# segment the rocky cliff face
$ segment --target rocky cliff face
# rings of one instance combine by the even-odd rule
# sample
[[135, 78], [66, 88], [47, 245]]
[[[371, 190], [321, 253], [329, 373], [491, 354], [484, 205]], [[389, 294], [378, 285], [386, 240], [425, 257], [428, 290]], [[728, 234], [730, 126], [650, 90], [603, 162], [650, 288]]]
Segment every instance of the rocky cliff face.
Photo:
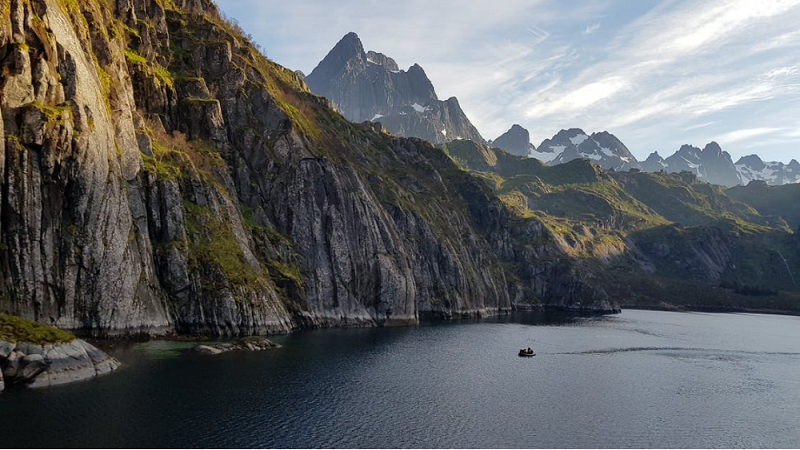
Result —
[[366, 52], [356, 33], [348, 33], [334, 47], [311, 73], [305, 78], [312, 92], [330, 99], [346, 119], [354, 122], [379, 121], [391, 132], [399, 136], [416, 137], [435, 143], [440, 143], [455, 139], [469, 139], [483, 143], [483, 139], [464, 113], [454, 96], [443, 102], [437, 98], [434, 87], [419, 64], [414, 64], [406, 71], [399, 70], [397, 63], [391, 57], [372, 51]]
[[[423, 315], [442, 317], [495, 313], [520, 304], [554, 304], [604, 310], [614, 309], [602, 290], [595, 289], [559, 252], [551, 235], [533, 219], [519, 223], [481, 182], [459, 170], [442, 152], [424, 141], [392, 138], [377, 127], [347, 123], [325, 100], [310, 93], [298, 74], [269, 62], [205, 0], [164, 3], [152, 0], [66, 2], [58, 0], [13, 0], [0, 3], [0, 60], [2, 64], [0, 165], [2, 176], [0, 279], [0, 311], [91, 334], [164, 333], [259, 334], [308, 327], [415, 323]], [[418, 88], [410, 89], [412, 97], [429, 86], [423, 73]], [[384, 67], [392, 66], [390, 59], [371, 54]], [[358, 46], [352, 39], [339, 44]]]

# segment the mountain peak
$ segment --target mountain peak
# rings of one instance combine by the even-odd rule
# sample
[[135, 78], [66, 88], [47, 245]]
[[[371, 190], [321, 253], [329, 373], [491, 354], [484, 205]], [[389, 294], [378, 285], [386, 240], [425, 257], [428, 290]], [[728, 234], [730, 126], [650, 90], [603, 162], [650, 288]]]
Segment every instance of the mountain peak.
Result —
[[357, 45], [361, 45], [361, 41], [359, 37], [356, 33], [351, 31], [344, 35], [343, 38], [339, 41], [340, 45], [343, 42], [350, 42], [357, 43]]
[[709, 153], [715, 156], [722, 154], [722, 150], [718, 143], [714, 141], [710, 141], [704, 148], [703, 151], [704, 154]]
[[492, 142], [492, 146], [508, 151], [509, 153], [521, 156], [527, 156], [534, 149], [530, 142], [529, 131], [517, 124], [514, 124], [510, 129]]
[[561, 164], [577, 159], [587, 159], [592, 161], [607, 170], [628, 170], [632, 168], [640, 168], [639, 163], [624, 144], [614, 135], [606, 131], [594, 133], [590, 136], [579, 128], [561, 129], [552, 139], [547, 139], [540, 144], [537, 153], [552, 152], [556, 155], [550, 160], [550, 164]]
[[348, 33], [334, 47], [305, 80], [311, 91], [330, 100], [346, 119], [356, 123], [379, 120], [388, 131], [399, 136], [412, 136], [438, 143], [460, 138], [484, 142], [480, 134], [470, 122], [454, 97], [444, 101], [439, 101], [432, 83], [421, 66], [415, 63], [407, 71], [399, 70], [397, 62], [387, 55], [374, 51], [366, 52], [356, 33]]
[[694, 146], [687, 144], [682, 145], [678, 151], [664, 160], [666, 172], [678, 172], [687, 171], [692, 172], [701, 180], [714, 184], [726, 186], [734, 186], [741, 183], [742, 178], [734, 164], [729, 153], [722, 150], [718, 143], [711, 141], [701, 150]]
[[349, 32], [339, 41], [329, 53], [329, 56], [331, 53], [350, 57], [361, 54], [364, 52], [363, 44], [357, 34], [353, 32]]
[[350, 32], [343, 37], [328, 53], [325, 57], [305, 79], [311, 89], [321, 91], [325, 90], [322, 85], [326, 81], [335, 77], [347, 67], [349, 61], [356, 59], [362, 60], [361, 65], [366, 64], [366, 55], [361, 41], [355, 32]]
[[578, 128], [572, 128], [568, 129], [561, 129], [557, 135], [561, 135], [574, 136], [582, 134], [586, 134], [582, 129]]
[[658, 172], [662, 170], [665, 170], [667, 166], [663, 157], [656, 151], [655, 151], [650, 154], [646, 160], [641, 163], [641, 169], [646, 172]]
[[761, 166], [763, 166], [763, 160], [756, 154], [750, 154], [752, 155], [747, 155], [740, 158], [736, 163], [736, 165]]

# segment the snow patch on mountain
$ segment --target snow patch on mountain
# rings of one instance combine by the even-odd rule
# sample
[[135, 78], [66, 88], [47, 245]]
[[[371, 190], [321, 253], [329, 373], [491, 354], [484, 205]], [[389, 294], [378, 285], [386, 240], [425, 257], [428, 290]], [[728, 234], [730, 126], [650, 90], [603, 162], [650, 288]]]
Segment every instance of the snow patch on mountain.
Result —
[[545, 163], [550, 163], [553, 159], [559, 155], [558, 153], [554, 152], [546, 152], [535, 150], [530, 150], [529, 156]]
[[416, 102], [411, 105], [411, 106], [416, 112], [421, 113], [422, 113], [428, 110], [430, 108], [428, 107], [424, 107]]
[[577, 146], [584, 142], [585, 140], [589, 138], [589, 136], [585, 134], [582, 133], [575, 136], [569, 138], [572, 143], [572, 144]]
[[763, 181], [770, 185], [774, 185], [791, 184], [800, 182], [800, 166], [794, 161], [788, 165], [781, 162], [764, 162], [756, 155], [749, 155], [741, 158], [735, 165], [736, 170], [739, 175], [742, 184], [745, 185], [752, 181]]

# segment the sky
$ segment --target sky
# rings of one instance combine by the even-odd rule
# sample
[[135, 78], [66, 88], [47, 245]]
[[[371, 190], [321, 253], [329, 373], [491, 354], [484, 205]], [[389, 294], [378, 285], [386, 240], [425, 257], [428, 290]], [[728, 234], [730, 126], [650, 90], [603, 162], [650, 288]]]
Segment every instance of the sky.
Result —
[[534, 146], [565, 128], [582, 128], [585, 132], [608, 131], [620, 138], [641, 161], [654, 151], [668, 157], [684, 143], [701, 147], [715, 140], [736, 159], [756, 152], [767, 162], [800, 159], [800, 0], [742, 0], [738, 1], [668, 0], [473, 0], [467, 1], [314, 0], [216, 0], [226, 17], [236, 20], [274, 62], [308, 74], [347, 32], [357, 32], [366, 49], [392, 56], [403, 70], [418, 62], [431, 80], [440, 99], [456, 96], [468, 117], [487, 140], [496, 138], [516, 123], [528, 129]]

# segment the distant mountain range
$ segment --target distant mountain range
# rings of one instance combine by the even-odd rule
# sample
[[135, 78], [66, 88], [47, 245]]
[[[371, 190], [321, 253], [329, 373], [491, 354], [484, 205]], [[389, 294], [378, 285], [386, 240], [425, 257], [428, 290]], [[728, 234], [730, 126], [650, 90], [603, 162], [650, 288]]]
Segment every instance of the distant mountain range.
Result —
[[553, 138], [544, 140], [540, 145], [537, 151], [532, 155], [552, 165], [565, 163], [577, 159], [588, 159], [596, 163], [606, 170], [629, 170], [633, 168], [640, 168], [636, 159], [622, 142], [612, 134], [605, 131], [588, 135], [581, 129], [574, 128], [567, 130], [561, 130]]
[[305, 79], [312, 92], [330, 99], [345, 118], [353, 122], [380, 121], [391, 133], [401, 136], [417, 137], [436, 143], [441, 143], [456, 139], [467, 139], [483, 143], [483, 138], [464, 113], [455, 96], [443, 101], [438, 99], [432, 84], [421, 67], [415, 63], [406, 71], [401, 70], [392, 58], [381, 53], [364, 50], [361, 40], [355, 33], [347, 33]]
[[[544, 140], [537, 149], [529, 141], [529, 132], [517, 124], [495, 141], [489, 141], [490, 145], [516, 155], [526, 155], [552, 165], [562, 164], [577, 159], [589, 159], [606, 170], [625, 171], [636, 169], [647, 172], [660, 172], [677, 173], [685, 171], [692, 172], [702, 181], [725, 186], [747, 185], [751, 181], [763, 181], [770, 185], [780, 185], [800, 182], [800, 164], [796, 159], [787, 164], [780, 162], [765, 162], [757, 155], [744, 156], [734, 163], [729, 153], [721, 149], [720, 145], [715, 142], [710, 142], [702, 149], [689, 145], [684, 145], [671, 156], [664, 158], [654, 151], [644, 162], [639, 162], [623, 143], [614, 135], [605, 131], [589, 135], [582, 130], [577, 128], [559, 131], [554, 137]], [[528, 148], [528, 153], [522, 153], [522, 148]]]
[[[355, 33], [348, 33], [333, 48], [311, 73], [305, 79], [312, 92], [329, 98], [345, 118], [353, 122], [373, 121], [381, 123], [390, 132], [399, 136], [416, 137], [438, 144], [463, 139], [487, 143], [462, 110], [455, 96], [443, 101], [438, 99], [433, 85], [420, 65], [414, 64], [406, 71], [400, 70], [398, 64], [389, 56], [372, 51], [365, 51], [362, 42]], [[608, 171], [680, 172], [690, 171], [703, 181], [726, 186], [746, 185], [751, 181], [763, 181], [770, 185], [779, 185], [800, 182], [800, 163], [793, 159], [788, 165], [781, 162], [765, 162], [757, 155], [746, 156], [734, 163], [729, 153], [722, 150], [716, 142], [708, 143], [703, 149], [685, 144], [671, 156], [663, 158], [656, 151], [640, 163], [620, 139], [606, 131], [589, 134], [578, 128], [562, 130], [536, 147], [530, 141], [529, 131], [515, 123], [509, 130], [487, 144], [519, 156], [529, 156], [551, 165], [563, 164], [576, 159], [588, 159]]]

